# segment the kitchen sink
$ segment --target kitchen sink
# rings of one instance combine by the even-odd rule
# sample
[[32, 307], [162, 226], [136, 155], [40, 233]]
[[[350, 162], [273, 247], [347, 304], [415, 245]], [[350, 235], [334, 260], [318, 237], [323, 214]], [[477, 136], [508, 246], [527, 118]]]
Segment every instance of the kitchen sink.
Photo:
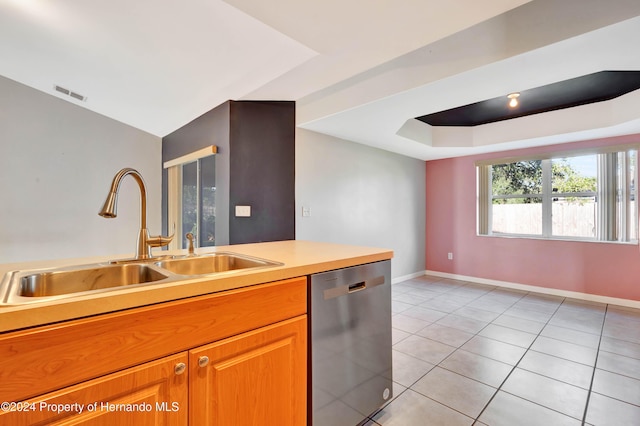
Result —
[[104, 292], [136, 287], [184, 280], [189, 277], [211, 275], [251, 269], [283, 265], [281, 263], [228, 252], [216, 252], [211, 254], [176, 256], [165, 256], [142, 260], [124, 260], [105, 263], [34, 270], [13, 271], [6, 274], [0, 284], [0, 305], [16, 305]]
[[282, 265], [282, 263], [226, 252], [216, 252], [218, 253], [205, 254], [197, 256], [187, 256], [164, 260], [154, 263], [159, 267], [180, 275], [202, 275], [261, 267]]
[[21, 277], [18, 295], [25, 297], [37, 297], [52, 296], [124, 286], [153, 282], [167, 278], [167, 276], [145, 265], [135, 264], [128, 264], [124, 265], [112, 265], [73, 270], [44, 272], [32, 274]]
[[71, 296], [81, 293], [106, 291], [134, 285], [154, 283], [168, 278], [169, 274], [162, 273], [158, 269], [142, 264], [133, 264], [111, 265], [96, 264], [82, 266], [30, 271], [16, 271], [8, 274], [3, 283], [4, 293], [3, 302], [11, 304], [18, 303], [26, 303], [39, 300], [43, 298], [55, 298], [63, 296]]

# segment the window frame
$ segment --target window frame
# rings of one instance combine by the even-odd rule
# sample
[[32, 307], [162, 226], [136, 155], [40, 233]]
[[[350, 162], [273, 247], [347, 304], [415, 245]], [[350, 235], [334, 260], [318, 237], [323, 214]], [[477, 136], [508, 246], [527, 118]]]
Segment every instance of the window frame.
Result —
[[[477, 161], [476, 166], [477, 195], [476, 234], [482, 236], [588, 242], [602, 242], [638, 245], [640, 231], [638, 221], [638, 178], [639, 144], [629, 144], [579, 150], [545, 153], [531, 156], [511, 157]], [[610, 201], [615, 207], [606, 220], [602, 218], [603, 214], [599, 204], [596, 218], [596, 232], [594, 237], [552, 235], [552, 219], [553, 199], [567, 197], [593, 197], [603, 200], [600, 180], [605, 166], [601, 159], [605, 157], [599, 154], [611, 154], [625, 152], [622, 168], [624, 172], [620, 173], [622, 183], [616, 180], [615, 193], [608, 196]], [[493, 200], [508, 198], [542, 198], [542, 230], [540, 234], [496, 232], [491, 229], [493, 222]], [[568, 193], [553, 193], [552, 160], [589, 155], [598, 155], [598, 185], [596, 191]], [[493, 194], [491, 169], [493, 165], [507, 164], [541, 159], [542, 171], [542, 189], [540, 193], [530, 194]], [[629, 171], [629, 151], [635, 151], [635, 164], [632, 176]], [[620, 199], [625, 199], [622, 208], [617, 208]], [[608, 233], [601, 230], [606, 222], [609, 229]], [[616, 229], [614, 240], [611, 236], [611, 227]], [[614, 176], [621, 162], [616, 162]], [[635, 230], [629, 225], [635, 222]], [[630, 185], [629, 178], [636, 184]], [[635, 237], [631, 236], [630, 231], [634, 231]]]
[[[216, 155], [218, 151], [217, 146], [211, 145], [188, 154], [163, 163], [163, 167], [168, 171], [167, 211], [169, 226], [173, 225], [174, 229], [179, 228], [182, 232], [183, 216], [182, 218], [183, 186], [183, 167], [191, 164], [196, 163], [196, 202], [197, 206], [196, 219], [197, 234], [194, 240], [194, 247], [199, 249], [201, 238], [202, 196], [201, 171], [201, 160]], [[174, 238], [169, 245], [167, 249], [182, 249], [186, 248], [186, 242], [183, 234], [178, 238]]]

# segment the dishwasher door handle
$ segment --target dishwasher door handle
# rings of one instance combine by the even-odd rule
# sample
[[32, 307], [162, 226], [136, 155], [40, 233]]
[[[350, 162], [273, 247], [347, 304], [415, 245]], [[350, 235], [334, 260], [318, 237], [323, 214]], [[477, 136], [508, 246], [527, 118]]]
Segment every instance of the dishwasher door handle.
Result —
[[367, 288], [371, 288], [385, 283], [385, 278], [382, 274], [382, 276], [373, 277], [364, 281], [359, 282], [351, 284], [342, 285], [324, 290], [323, 293], [324, 300], [328, 300], [334, 298], [351, 294], [364, 290]]
[[366, 281], [363, 281], [361, 282], [349, 285], [348, 288], [348, 293], [351, 293], [363, 290], [366, 288]]

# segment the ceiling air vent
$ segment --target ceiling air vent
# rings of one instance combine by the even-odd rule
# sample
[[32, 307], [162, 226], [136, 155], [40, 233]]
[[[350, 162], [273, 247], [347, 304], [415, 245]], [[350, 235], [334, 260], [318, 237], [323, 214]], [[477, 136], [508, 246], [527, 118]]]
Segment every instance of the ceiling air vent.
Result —
[[77, 93], [65, 88], [58, 85], [55, 85], [54, 87], [56, 91], [68, 96], [81, 101], [86, 101], [86, 97], [78, 93]]

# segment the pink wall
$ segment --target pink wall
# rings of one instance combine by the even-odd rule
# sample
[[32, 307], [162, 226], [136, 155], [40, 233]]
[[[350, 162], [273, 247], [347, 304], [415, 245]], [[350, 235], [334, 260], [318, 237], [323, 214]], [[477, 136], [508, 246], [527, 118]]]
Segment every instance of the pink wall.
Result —
[[[432, 161], [426, 162], [426, 270], [435, 271], [536, 286], [635, 300], [640, 300], [640, 249], [638, 245], [590, 242], [577, 242], [476, 236], [476, 176], [475, 161], [490, 158], [501, 158], [545, 152], [554, 152], [598, 146], [614, 145], [640, 142], [640, 134], [621, 137], [595, 140], [542, 147]], [[449, 252], [454, 254], [453, 260], [446, 259]]]

